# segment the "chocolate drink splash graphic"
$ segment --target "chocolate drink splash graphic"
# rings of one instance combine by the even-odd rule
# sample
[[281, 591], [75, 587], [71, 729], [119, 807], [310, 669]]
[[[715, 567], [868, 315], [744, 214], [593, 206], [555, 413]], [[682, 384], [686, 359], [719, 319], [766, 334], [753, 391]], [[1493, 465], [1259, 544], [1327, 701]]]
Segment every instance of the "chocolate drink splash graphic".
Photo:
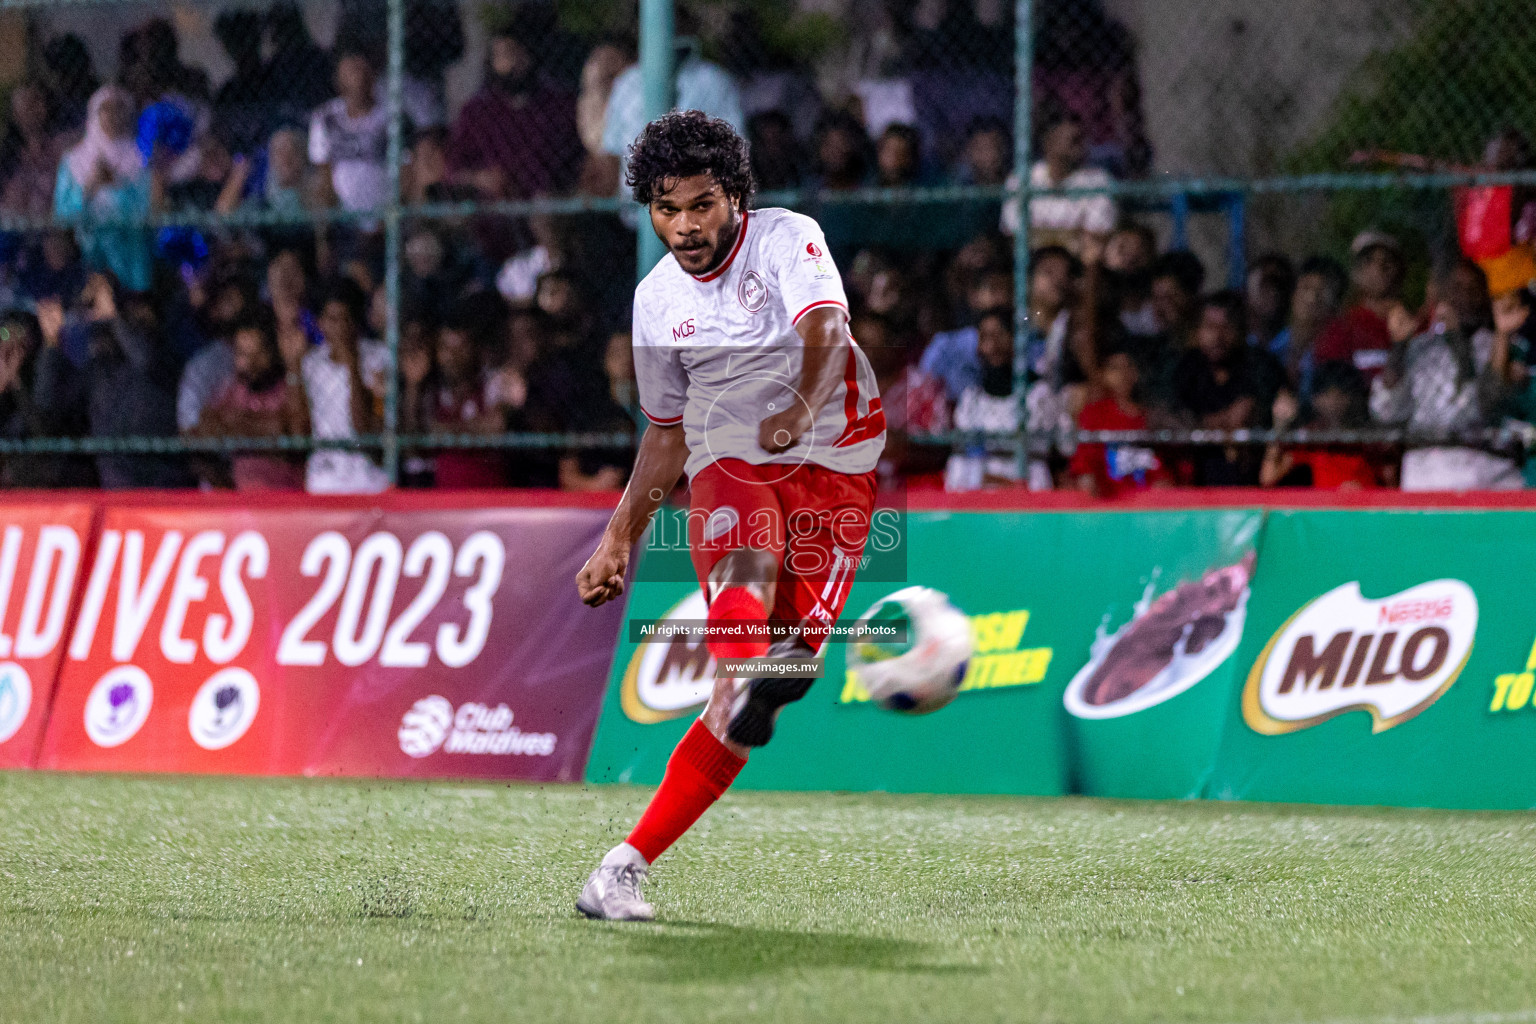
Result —
[[1210, 570], [1198, 580], [1185, 582], [1157, 598], [1121, 632], [1082, 688], [1081, 701], [1092, 706], [1106, 706], [1139, 692], [1178, 659], [1197, 656], [1219, 638], [1228, 625], [1228, 616], [1242, 603], [1257, 558], [1251, 551], [1237, 564]]

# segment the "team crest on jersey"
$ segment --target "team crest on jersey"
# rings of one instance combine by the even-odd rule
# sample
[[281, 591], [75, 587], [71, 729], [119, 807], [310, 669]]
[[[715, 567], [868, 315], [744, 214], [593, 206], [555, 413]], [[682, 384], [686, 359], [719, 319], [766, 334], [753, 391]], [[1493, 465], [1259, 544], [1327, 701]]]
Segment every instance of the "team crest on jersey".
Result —
[[768, 289], [765, 282], [755, 271], [748, 270], [742, 277], [738, 287], [738, 298], [742, 306], [749, 312], [754, 313], [762, 309], [766, 303], [768, 296]]

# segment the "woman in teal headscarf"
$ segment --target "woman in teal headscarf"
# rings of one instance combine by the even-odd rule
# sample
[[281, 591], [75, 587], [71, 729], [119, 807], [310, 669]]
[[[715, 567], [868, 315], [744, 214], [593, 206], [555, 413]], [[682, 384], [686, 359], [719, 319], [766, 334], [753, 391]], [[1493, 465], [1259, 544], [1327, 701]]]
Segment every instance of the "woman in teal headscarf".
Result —
[[57, 216], [82, 218], [77, 235], [86, 264], [112, 272], [127, 290], [146, 291], [152, 282], [152, 233], [147, 227], [93, 226], [92, 221], [117, 220], [146, 216], [159, 206], [153, 177], [135, 141], [133, 99], [124, 89], [110, 85], [99, 88], [89, 101], [85, 139], [66, 153], [60, 164], [54, 195], [54, 209]]

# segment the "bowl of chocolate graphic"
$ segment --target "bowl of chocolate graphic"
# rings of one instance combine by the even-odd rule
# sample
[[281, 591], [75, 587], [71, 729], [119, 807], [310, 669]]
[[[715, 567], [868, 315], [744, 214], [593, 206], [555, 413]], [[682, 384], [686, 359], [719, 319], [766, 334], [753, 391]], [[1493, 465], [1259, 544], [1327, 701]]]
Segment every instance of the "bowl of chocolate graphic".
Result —
[[1063, 696], [1067, 711], [1081, 719], [1117, 718], [1163, 702], [1197, 685], [1235, 651], [1242, 637], [1254, 557], [1251, 552], [1235, 564], [1212, 569], [1198, 579], [1181, 582], [1173, 589], [1153, 597], [1150, 584], [1131, 619], [1110, 634], [1102, 624], [1090, 651], [1090, 660], [1070, 681]]

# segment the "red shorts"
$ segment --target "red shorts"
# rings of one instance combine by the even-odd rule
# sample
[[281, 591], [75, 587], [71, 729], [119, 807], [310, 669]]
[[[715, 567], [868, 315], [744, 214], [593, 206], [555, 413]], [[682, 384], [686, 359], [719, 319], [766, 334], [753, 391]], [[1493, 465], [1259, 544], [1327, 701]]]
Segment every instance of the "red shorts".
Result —
[[735, 459], [722, 459], [707, 466], [692, 478], [688, 533], [691, 556], [700, 583], [706, 587], [710, 571], [721, 558], [743, 546], [772, 552], [778, 557], [779, 571], [771, 620], [796, 626], [810, 645], [818, 648], [843, 609], [868, 536], [876, 495], [876, 473], [846, 474], [808, 463], [792, 467], [774, 464], [757, 466]]

